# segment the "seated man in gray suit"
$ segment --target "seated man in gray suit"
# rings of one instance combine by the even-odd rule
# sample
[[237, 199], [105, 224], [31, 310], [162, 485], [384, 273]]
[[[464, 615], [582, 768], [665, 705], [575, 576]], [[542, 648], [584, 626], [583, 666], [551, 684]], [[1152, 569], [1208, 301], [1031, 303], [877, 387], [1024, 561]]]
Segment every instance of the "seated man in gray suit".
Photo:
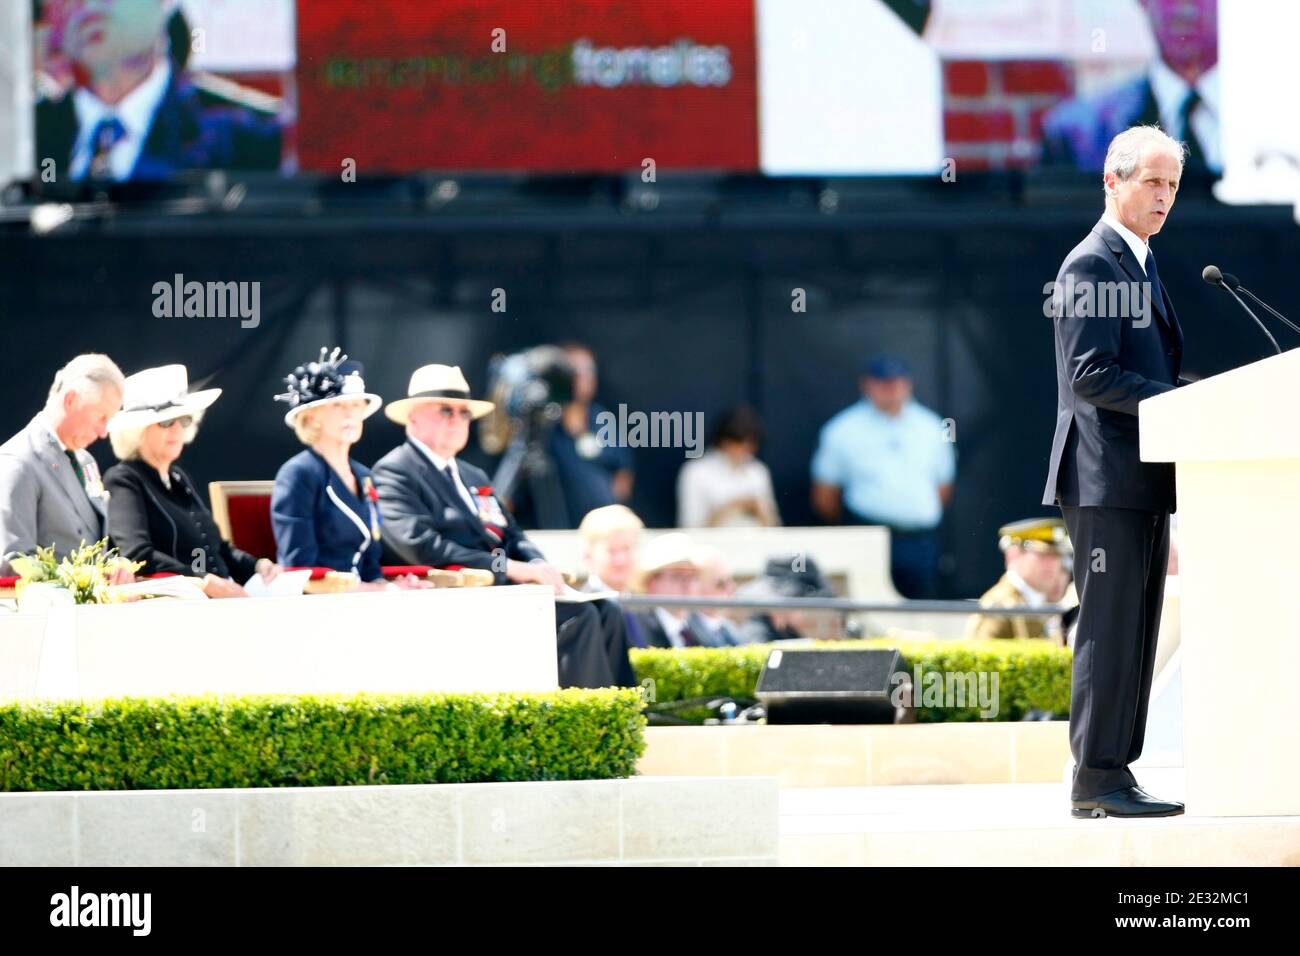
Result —
[[80, 354], [57, 373], [44, 409], [19, 433], [0, 446], [0, 575], [12, 575], [11, 559], [51, 545], [60, 556], [106, 536], [106, 504], [97, 464], [86, 448], [96, 440], [107, 436], [108, 421], [121, 407], [125, 379], [117, 366], [104, 354]]

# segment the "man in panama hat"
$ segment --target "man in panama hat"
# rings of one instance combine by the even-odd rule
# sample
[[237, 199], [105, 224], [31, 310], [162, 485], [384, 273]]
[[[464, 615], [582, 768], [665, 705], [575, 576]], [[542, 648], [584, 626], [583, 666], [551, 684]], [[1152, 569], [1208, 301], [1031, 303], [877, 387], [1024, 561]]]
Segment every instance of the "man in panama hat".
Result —
[[[456, 458], [468, 443], [470, 422], [492, 411], [494, 403], [471, 398], [469, 385], [459, 367], [431, 363], [414, 371], [406, 397], [387, 404], [386, 417], [406, 428], [407, 440], [380, 459], [373, 469], [386, 534], [385, 541], [406, 563], [439, 566], [455, 565], [492, 571], [496, 584], [529, 583], [551, 585], [559, 595], [567, 590], [560, 573], [528, 539], [495, 493], [485, 472]], [[633, 686], [635, 681], [627, 653], [626, 625], [616, 601], [555, 604], [560, 685], [582, 687]]]

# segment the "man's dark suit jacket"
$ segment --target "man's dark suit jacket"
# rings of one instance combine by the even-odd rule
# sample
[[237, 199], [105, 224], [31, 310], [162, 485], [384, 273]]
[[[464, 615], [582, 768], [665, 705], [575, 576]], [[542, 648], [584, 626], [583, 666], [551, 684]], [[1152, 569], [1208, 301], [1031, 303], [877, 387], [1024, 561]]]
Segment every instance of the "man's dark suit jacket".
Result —
[[1043, 116], [1043, 163], [1068, 165], [1080, 170], [1101, 172], [1110, 141], [1119, 133], [1134, 125], [1158, 124], [1160, 120], [1158, 109], [1147, 74], [1097, 95], [1066, 100], [1053, 107]]
[[673, 645], [653, 609], [646, 609], [632, 612], [630, 616], [634, 619], [634, 624], [629, 627], [629, 632], [634, 626], [644, 646], [655, 648], [671, 648]]
[[[438, 471], [427, 455], [408, 440], [382, 457], [372, 471], [378, 490], [385, 542], [408, 564], [437, 566], [454, 565], [493, 571], [498, 585], [509, 583], [501, 561], [494, 567], [494, 550], [499, 549], [510, 559], [525, 561], [544, 558], [539, 549], [527, 539], [510, 512], [501, 506], [508, 522], [500, 541], [486, 529], [477, 514], [473, 513], [448, 478]], [[471, 491], [491, 485], [485, 472], [458, 458], [456, 464], [463, 482]]]
[[[1101, 172], [1109, 145], [1115, 136], [1134, 125], [1160, 125], [1161, 119], [1148, 75], [1143, 75], [1097, 95], [1072, 98], [1055, 105], [1044, 115], [1042, 123], [1043, 151], [1042, 160], [1045, 165], [1067, 165], [1082, 171]], [[1205, 169], [1204, 165], [1197, 166], [1195, 158], [1189, 158], [1188, 169]]]
[[[281, 134], [279, 119], [197, 87], [184, 73], [177, 73], [174, 66], [172, 79], [156, 111], [144, 145], [129, 180], [164, 180], [184, 169], [277, 170], [281, 163]], [[55, 159], [57, 173], [62, 181], [69, 169], [79, 129], [72, 92], [56, 101], [40, 101], [36, 107], [37, 165], [46, 158]]]
[[1053, 307], [1058, 395], [1057, 421], [1042, 503], [1127, 508], [1156, 512], [1175, 510], [1174, 467], [1171, 463], [1145, 463], [1140, 460], [1138, 402], [1177, 387], [1184, 341], [1172, 303], [1163, 289], [1145, 326], [1131, 315], [1098, 315], [1099, 306], [1090, 317], [1081, 295], [1090, 285], [1094, 306], [1105, 297], [1097, 295], [1102, 283], [1123, 283], [1131, 289], [1148, 279], [1125, 241], [1111, 228], [1099, 221], [1088, 236], [1068, 254], [1057, 276], [1057, 291], [1074, 291], [1074, 309], [1067, 309], [1066, 295], [1059, 296]]

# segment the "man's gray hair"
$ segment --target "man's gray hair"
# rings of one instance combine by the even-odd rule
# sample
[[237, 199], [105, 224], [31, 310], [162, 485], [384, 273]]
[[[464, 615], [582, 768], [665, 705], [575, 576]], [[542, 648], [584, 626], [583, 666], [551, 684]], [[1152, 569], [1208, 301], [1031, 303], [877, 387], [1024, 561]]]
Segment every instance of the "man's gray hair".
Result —
[[46, 408], [52, 410], [61, 404], [62, 398], [67, 392], [74, 392], [85, 398], [98, 398], [105, 386], [111, 385], [121, 393], [125, 391], [124, 375], [119, 368], [108, 356], [96, 352], [76, 356], [56, 374], [47, 399]]
[[1170, 136], [1157, 125], [1139, 125], [1131, 127], [1116, 135], [1109, 145], [1104, 163], [1103, 174], [1113, 172], [1119, 180], [1126, 181], [1132, 176], [1145, 148], [1152, 146], [1167, 151], [1178, 158], [1181, 172], [1185, 164], [1188, 150], [1187, 145]]

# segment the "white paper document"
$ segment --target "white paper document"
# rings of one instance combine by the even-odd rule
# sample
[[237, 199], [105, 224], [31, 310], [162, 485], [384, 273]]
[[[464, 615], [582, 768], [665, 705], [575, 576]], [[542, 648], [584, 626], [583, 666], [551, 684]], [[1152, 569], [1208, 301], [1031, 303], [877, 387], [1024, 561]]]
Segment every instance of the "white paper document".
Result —
[[291, 571], [282, 571], [269, 584], [258, 574], [254, 574], [243, 586], [251, 598], [297, 596], [303, 593], [311, 574], [310, 569]]

